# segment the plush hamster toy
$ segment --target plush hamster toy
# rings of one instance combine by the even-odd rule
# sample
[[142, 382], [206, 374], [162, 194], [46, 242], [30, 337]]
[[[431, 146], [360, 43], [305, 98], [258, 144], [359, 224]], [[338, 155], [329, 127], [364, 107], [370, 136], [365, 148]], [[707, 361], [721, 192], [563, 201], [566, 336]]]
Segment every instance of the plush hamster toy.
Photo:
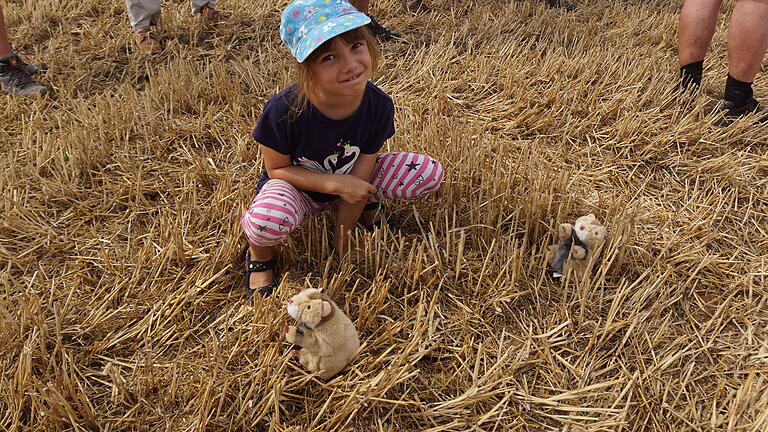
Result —
[[309, 288], [292, 297], [286, 305], [289, 315], [298, 321], [296, 326], [285, 326], [285, 336], [288, 342], [298, 345], [302, 347], [299, 353], [299, 361], [310, 372], [322, 371], [320, 377], [324, 379], [331, 378], [345, 367], [358, 351], [360, 344], [357, 331], [350, 319], [319, 289]]
[[547, 260], [554, 273], [554, 277], [562, 277], [570, 267], [579, 278], [583, 275], [594, 256], [595, 251], [605, 240], [607, 232], [592, 213], [578, 218], [574, 226], [567, 224], [561, 224], [558, 229], [559, 245], [548, 246]]

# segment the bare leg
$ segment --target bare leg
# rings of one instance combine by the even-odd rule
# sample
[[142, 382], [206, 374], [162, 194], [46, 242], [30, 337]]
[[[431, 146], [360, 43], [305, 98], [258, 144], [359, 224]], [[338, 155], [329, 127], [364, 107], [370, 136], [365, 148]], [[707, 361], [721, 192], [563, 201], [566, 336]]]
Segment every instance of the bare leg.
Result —
[[12, 47], [8, 38], [2, 10], [0, 6], [0, 58], [5, 57], [11, 55], [12, 51]]
[[[249, 243], [250, 261], [270, 261], [274, 256], [274, 248], [271, 246], [255, 246]], [[273, 281], [273, 269], [261, 272], [254, 272], [250, 273], [249, 284], [250, 288], [256, 290], [261, 287], [268, 285]]]
[[728, 44], [729, 74], [734, 78], [740, 81], [747, 82], [753, 81], [761, 65], [768, 46], [768, 0], [738, 0], [735, 5], [728, 33]]
[[679, 42], [679, 60], [680, 66], [682, 66], [703, 60], [708, 49], [715, 31], [718, 15], [722, 0], [687, 0], [684, 5], [680, 13], [679, 28], [678, 32]]
[[357, 10], [366, 14], [368, 13], [369, 9], [369, 0], [351, 0], [350, 2]]

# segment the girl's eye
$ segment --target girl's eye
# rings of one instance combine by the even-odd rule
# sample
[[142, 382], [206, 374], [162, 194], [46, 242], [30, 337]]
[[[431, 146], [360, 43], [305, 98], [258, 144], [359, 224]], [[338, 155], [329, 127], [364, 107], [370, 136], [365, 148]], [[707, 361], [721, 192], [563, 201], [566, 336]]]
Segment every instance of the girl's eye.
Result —
[[352, 50], [354, 50], [364, 45], [363, 44], [362, 42], [355, 42], [352, 46]]
[[335, 58], [333, 55], [326, 55], [321, 59], [321, 63], [324, 62], [332, 60]]

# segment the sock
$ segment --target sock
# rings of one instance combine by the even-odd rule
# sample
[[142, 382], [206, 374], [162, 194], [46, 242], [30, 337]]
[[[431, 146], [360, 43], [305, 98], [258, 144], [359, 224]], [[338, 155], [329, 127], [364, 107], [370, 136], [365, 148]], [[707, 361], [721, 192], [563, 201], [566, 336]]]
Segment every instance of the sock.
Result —
[[695, 62], [680, 67], [681, 81], [681, 88], [684, 89], [690, 87], [699, 87], [701, 83], [703, 68], [703, 60]]
[[725, 89], [724, 100], [733, 102], [735, 107], [742, 107], [753, 97], [752, 82], [746, 82], [740, 81], [734, 78], [728, 73]]

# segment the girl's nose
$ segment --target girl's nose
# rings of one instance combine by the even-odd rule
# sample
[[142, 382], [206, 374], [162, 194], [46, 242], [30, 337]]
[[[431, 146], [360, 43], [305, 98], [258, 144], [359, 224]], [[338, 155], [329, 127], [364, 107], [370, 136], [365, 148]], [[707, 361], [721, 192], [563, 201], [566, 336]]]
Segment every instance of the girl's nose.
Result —
[[342, 67], [345, 72], [348, 71], [352, 70], [354, 68], [355, 62], [352, 56], [346, 55], [343, 59]]

